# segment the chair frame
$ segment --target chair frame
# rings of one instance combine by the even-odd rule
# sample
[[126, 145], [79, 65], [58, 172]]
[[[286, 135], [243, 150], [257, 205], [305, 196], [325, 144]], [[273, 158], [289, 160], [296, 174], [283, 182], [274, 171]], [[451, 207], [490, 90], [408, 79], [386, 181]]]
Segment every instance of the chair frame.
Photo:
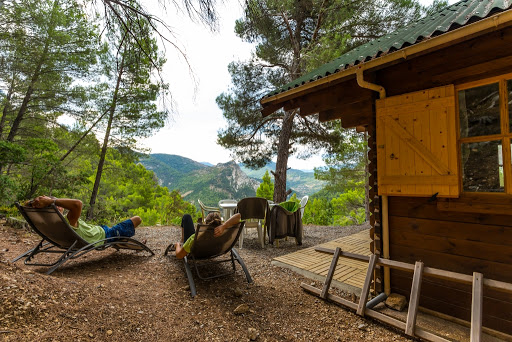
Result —
[[[265, 198], [257, 197], [250, 197], [242, 199], [238, 203], [243, 201], [252, 200], [265, 201], [267, 205], [267, 211], [265, 211], [265, 215], [261, 218], [249, 217], [241, 217], [246, 222], [245, 229], [240, 236], [239, 241], [239, 249], [242, 249], [243, 244], [244, 236], [248, 228], [256, 228], [258, 235], [258, 240], [260, 243], [262, 248], [265, 248], [265, 237], [267, 233], [268, 223], [269, 218], [270, 220], [270, 207], [268, 202]], [[237, 207], [236, 212], [241, 213], [239, 207]]]
[[305, 195], [305, 197], [304, 195], [300, 201], [301, 218], [303, 217], [305, 208], [309, 200], [309, 196]]
[[[193, 245], [190, 253], [186, 256], [183, 259], [185, 270], [189, 284], [192, 298], [196, 296], [197, 292], [193, 276], [192, 267], [194, 268], [199, 278], [205, 280], [216, 278], [232, 274], [236, 272], [235, 261], [239, 263], [246, 277], [248, 284], [253, 282], [249, 272], [243, 260], [235, 249], [234, 247], [244, 227], [244, 222], [240, 222], [240, 225], [236, 237], [228, 248], [220, 253], [208, 257], [200, 258], [196, 258], [194, 254], [195, 244]], [[200, 268], [204, 268], [216, 264], [226, 263], [231, 262], [232, 270], [209, 276], [205, 276], [200, 272]], [[175, 244], [171, 243], [165, 250], [164, 255], [167, 256], [170, 251], [174, 250]], [[196, 225], [195, 238], [196, 240], [201, 227], [207, 226], [203, 224]], [[219, 260], [214, 260], [215, 258], [223, 256], [229, 252], [229, 257]]]
[[[309, 197], [310, 196], [306, 195], [305, 196], [304, 195], [300, 201], [301, 221], [303, 219], [305, 208], [308, 203], [309, 199]], [[304, 229], [302, 232], [302, 237], [304, 240]]]
[[211, 212], [218, 212], [220, 216], [221, 215], [221, 211], [220, 208], [215, 207], [207, 206], [199, 199], [197, 200], [198, 202], [201, 210], [202, 218], [203, 222], [204, 222], [207, 215]]
[[[155, 253], [140, 241], [126, 237], [116, 237], [108, 238], [91, 243], [89, 243], [79, 236], [69, 224], [54, 204], [44, 208], [39, 208], [23, 207], [18, 203], [14, 203], [31, 228], [43, 239], [34, 247], [21, 254], [12, 260], [13, 263], [25, 257], [24, 264], [28, 266], [43, 266], [50, 267], [46, 274], [50, 274], [69, 260], [78, 258], [89, 252], [96, 250], [100, 251], [112, 247], [118, 251], [122, 249], [137, 250], [141, 250], [149, 252], [151, 256]], [[75, 241], [68, 246], [56, 242], [46, 236], [33, 222], [25, 211], [50, 212], [58, 213], [57, 214], [68, 229], [68, 234], [73, 235]], [[31, 261], [39, 254], [53, 254], [62, 254], [56, 261], [48, 263], [36, 262]]]

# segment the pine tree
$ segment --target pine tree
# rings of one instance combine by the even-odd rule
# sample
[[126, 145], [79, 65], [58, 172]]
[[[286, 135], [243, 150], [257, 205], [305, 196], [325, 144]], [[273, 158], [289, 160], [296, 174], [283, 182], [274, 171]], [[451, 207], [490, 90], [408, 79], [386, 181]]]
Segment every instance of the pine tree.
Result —
[[274, 190], [274, 185], [269, 174], [268, 170], [267, 170], [262, 178], [262, 182], [259, 186], [256, 191], [256, 196], [259, 197], [265, 198], [268, 200], [273, 200]]
[[333, 0], [294, 0], [290, 1], [270, 0], [246, 0], [244, 17], [236, 22], [235, 30], [238, 36], [245, 41], [257, 44], [250, 61], [230, 63], [229, 70], [232, 80], [232, 87], [217, 98], [217, 102], [229, 124], [228, 128], [219, 132], [218, 143], [231, 150], [236, 157], [249, 167], [260, 168], [276, 155], [276, 169], [273, 173], [275, 181], [274, 201], [279, 202], [285, 200], [289, 191], [286, 190], [286, 175], [289, 156], [293, 154], [305, 158], [340, 139], [339, 131], [332, 129], [330, 125], [320, 123], [317, 116], [301, 117], [296, 110], [278, 111], [264, 119], [260, 112], [259, 100], [267, 93], [297, 78], [313, 68], [334, 58], [351, 48], [386, 33], [420, 15], [422, 8], [416, 0], [367, 0], [359, 1]]
[[[135, 137], [148, 137], [154, 130], [162, 128], [168, 116], [167, 109], [159, 110], [156, 103], [159, 95], [164, 95], [167, 88], [166, 84], [155, 81], [155, 73], [159, 72], [165, 60], [159, 56], [157, 45], [155, 39], [148, 39], [152, 32], [146, 20], [142, 19], [138, 22], [134, 22], [129, 30], [120, 22], [118, 32], [109, 32], [110, 52], [104, 62], [106, 74], [112, 73], [114, 82], [106, 85], [104, 102], [99, 106], [108, 112], [104, 126], [105, 131], [94, 183], [89, 203], [88, 218], [93, 218], [94, 207], [98, 193], [106, 155], [109, 146], [114, 146], [121, 150], [131, 151], [135, 146]], [[133, 37], [134, 33], [140, 37], [146, 37], [144, 40], [148, 45], [141, 49], [137, 42]]]

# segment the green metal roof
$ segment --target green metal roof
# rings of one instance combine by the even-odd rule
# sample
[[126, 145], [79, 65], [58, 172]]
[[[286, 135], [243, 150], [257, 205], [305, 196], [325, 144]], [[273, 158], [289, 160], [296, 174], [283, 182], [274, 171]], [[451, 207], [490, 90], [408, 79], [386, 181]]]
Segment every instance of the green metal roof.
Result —
[[463, 0], [445, 8], [441, 11], [425, 17], [410, 25], [360, 46], [354, 49], [338, 58], [267, 94], [265, 97], [269, 97], [344, 70], [362, 62], [366, 62], [387, 54], [421, 42], [425, 40], [464, 26], [485, 18], [500, 12], [506, 11], [512, 7], [512, 0]]

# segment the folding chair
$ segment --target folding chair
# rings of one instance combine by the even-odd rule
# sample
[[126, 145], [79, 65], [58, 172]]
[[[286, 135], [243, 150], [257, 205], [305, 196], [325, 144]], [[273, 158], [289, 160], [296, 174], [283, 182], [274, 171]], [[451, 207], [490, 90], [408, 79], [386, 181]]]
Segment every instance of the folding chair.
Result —
[[[236, 250], [233, 248], [244, 226], [244, 222], [241, 222], [231, 227], [228, 227], [220, 237], [214, 237], [214, 227], [203, 224], [197, 224], [194, 241], [190, 253], [183, 258], [186, 273], [189, 283], [192, 297], [195, 297], [197, 293], [195, 284], [192, 273], [191, 267], [195, 268], [197, 274], [200, 279], [210, 279], [232, 274], [236, 271], [235, 265], [235, 261], [239, 263], [245, 274], [248, 283], [252, 283], [252, 279], [244, 262]], [[204, 270], [205, 268], [211, 270], [211, 265], [225, 263], [230, 262], [233, 270], [213, 274], [208, 276], [201, 272], [200, 269]], [[176, 245], [172, 243], [165, 250], [164, 255], [167, 255], [169, 251], [173, 250]], [[229, 253], [228, 257], [220, 259], [215, 259]]]
[[[68, 223], [62, 215], [55, 205], [42, 208], [25, 207], [15, 202], [16, 206], [29, 225], [42, 239], [35, 247], [14, 258], [13, 263], [25, 257], [24, 264], [30, 266], [46, 266], [50, 267], [46, 274], [50, 274], [67, 261], [71, 259], [75, 259], [91, 251], [98, 250], [104, 250], [113, 246], [116, 250], [125, 249], [140, 251], [146, 251], [153, 255], [155, 254], [144, 244], [132, 238], [120, 237], [107, 238], [93, 243], [89, 243], [82, 239]], [[40, 254], [53, 254], [61, 254], [56, 261], [46, 263], [30, 261]]]

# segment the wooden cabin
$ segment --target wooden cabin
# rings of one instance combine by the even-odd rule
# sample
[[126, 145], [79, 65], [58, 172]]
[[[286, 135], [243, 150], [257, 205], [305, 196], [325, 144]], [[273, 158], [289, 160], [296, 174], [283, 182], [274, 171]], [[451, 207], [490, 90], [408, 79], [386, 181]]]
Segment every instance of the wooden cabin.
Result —
[[[479, 271], [486, 278], [512, 283], [512, 2], [507, 0], [463, 0], [414, 24], [361, 46], [331, 62], [265, 96], [261, 101], [263, 115], [268, 115], [279, 109], [300, 111], [300, 115], [318, 114], [321, 121], [340, 120], [344, 128], [357, 128], [368, 132], [371, 196], [372, 251], [394, 260], [412, 263], [422, 260], [426, 266], [470, 275]], [[424, 308], [466, 321], [470, 321], [471, 303], [471, 287], [453, 282], [423, 278], [420, 305]], [[484, 289], [483, 316], [484, 327], [512, 335], [512, 294]], [[382, 291], [410, 295], [411, 274], [393, 270], [387, 274], [382, 274]]]

